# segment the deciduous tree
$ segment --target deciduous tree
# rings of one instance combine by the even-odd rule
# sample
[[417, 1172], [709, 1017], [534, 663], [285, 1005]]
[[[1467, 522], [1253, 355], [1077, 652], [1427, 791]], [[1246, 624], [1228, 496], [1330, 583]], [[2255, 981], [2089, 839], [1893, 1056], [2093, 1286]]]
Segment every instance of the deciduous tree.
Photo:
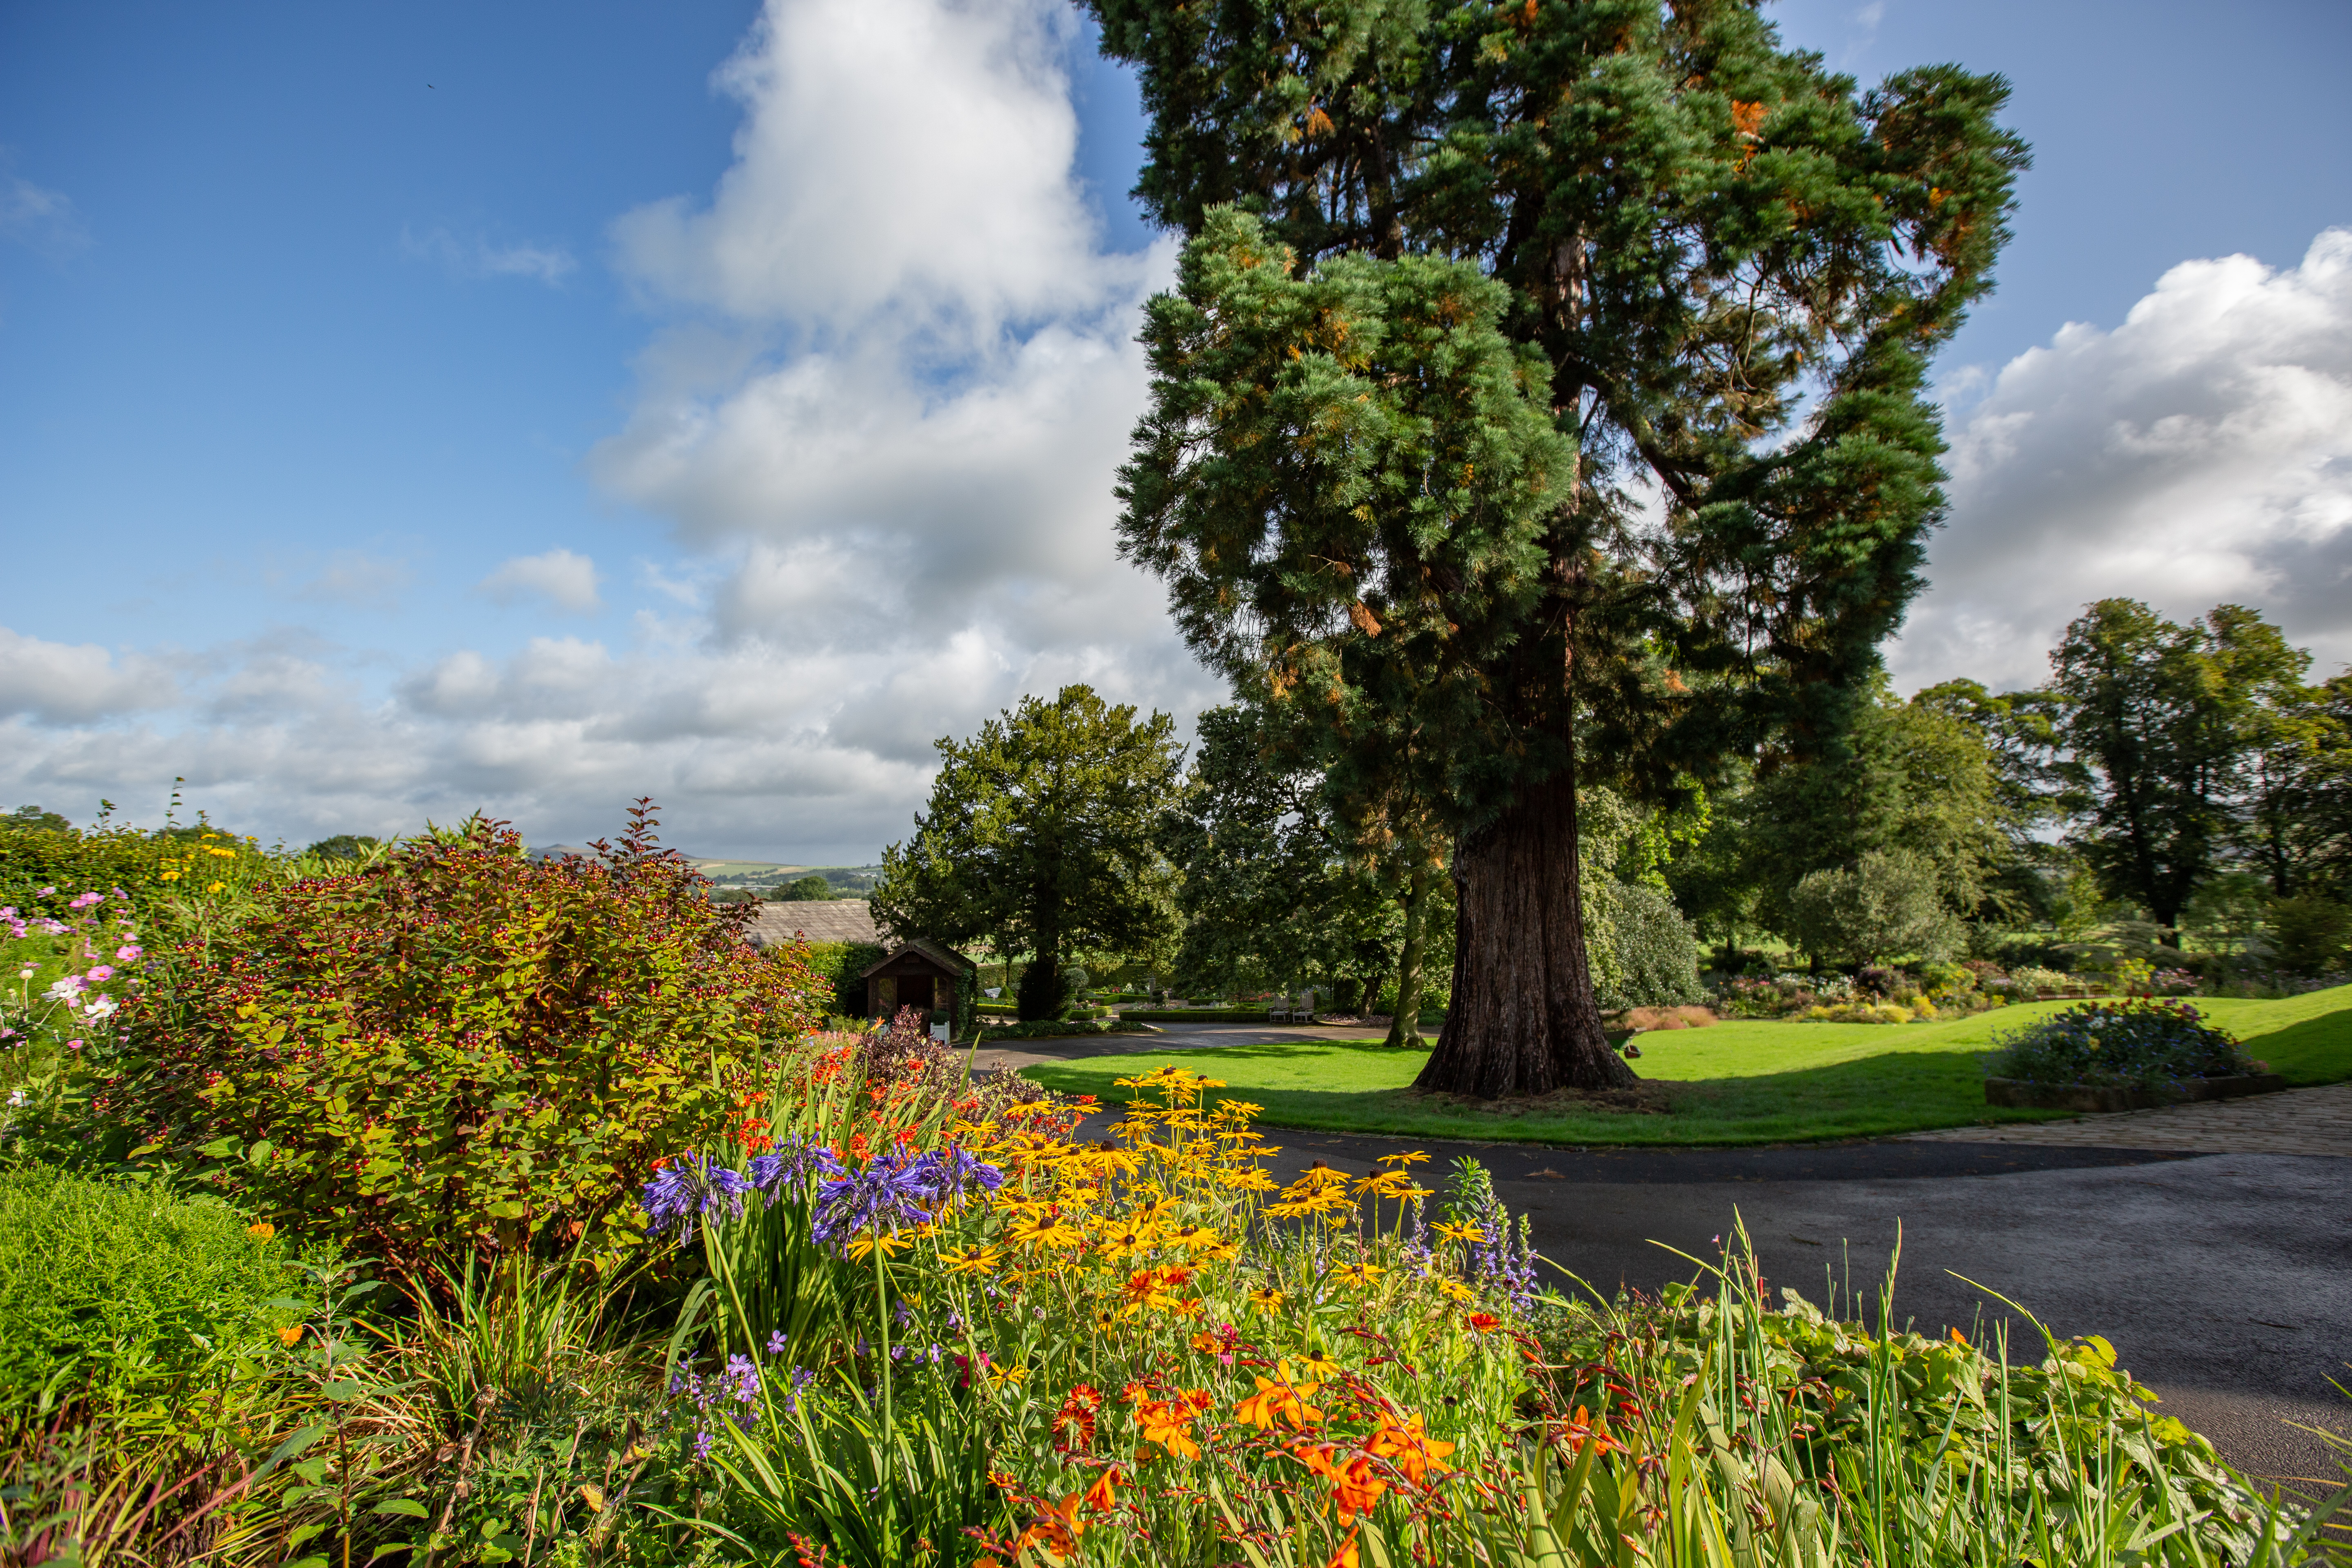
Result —
[[1168, 715], [1107, 704], [1087, 686], [1073, 684], [1049, 700], [1032, 697], [984, 724], [971, 741], [939, 740], [940, 770], [911, 839], [887, 847], [872, 902], [876, 921], [901, 936], [921, 935], [953, 944], [985, 937], [1003, 960], [1027, 959], [1017, 994], [1022, 1019], [1055, 1017], [1069, 1000], [1064, 960], [1076, 950], [1137, 951], [1163, 940], [1172, 925], [1168, 873], [1158, 835], [1181, 770], [1181, 750]]

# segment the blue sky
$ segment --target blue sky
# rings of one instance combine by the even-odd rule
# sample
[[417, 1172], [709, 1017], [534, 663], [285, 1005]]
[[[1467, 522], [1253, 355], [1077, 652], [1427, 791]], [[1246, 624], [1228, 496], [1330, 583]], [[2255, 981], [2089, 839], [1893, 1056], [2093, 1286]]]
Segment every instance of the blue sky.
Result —
[[[1187, 714], [1217, 692], [1168, 634], [1158, 591], [1110, 556], [1108, 479], [1140, 396], [1132, 312], [1168, 264], [1127, 200], [1141, 121], [1131, 83], [1094, 58], [1084, 26], [1049, 0], [672, 1], [660, 4], [6, 7], [0, 25], [0, 794], [85, 816], [101, 794], [152, 819], [177, 773], [215, 816], [268, 836], [394, 830], [486, 805], [541, 841], [607, 830], [630, 795], [661, 795], [674, 838], [698, 850], [811, 861], [868, 858], [921, 801], [931, 738], [1069, 679]], [[1942, 363], [1955, 438], [1954, 521], [1937, 544], [1936, 584], [1891, 659], [1906, 686], [1958, 674], [2030, 682], [2052, 632], [2086, 597], [2131, 592], [2181, 615], [2231, 598], [2269, 607], [2332, 668], [2352, 647], [2352, 240], [2320, 242], [2351, 219], [2351, 7], [2312, 0], [2188, 5], [1803, 3], [1771, 8], [1787, 37], [1863, 79], [1946, 58], [2010, 75], [2035, 161], [1999, 288]]]

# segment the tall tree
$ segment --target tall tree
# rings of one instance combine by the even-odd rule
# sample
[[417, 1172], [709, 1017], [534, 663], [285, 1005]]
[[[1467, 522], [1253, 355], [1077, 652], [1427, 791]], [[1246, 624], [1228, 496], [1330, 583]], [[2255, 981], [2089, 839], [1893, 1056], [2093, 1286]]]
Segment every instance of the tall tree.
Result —
[[2243, 765], [2244, 801], [2234, 836], [2235, 856], [2258, 870], [2275, 897], [2284, 899], [2315, 892], [2352, 893], [2352, 671], [2312, 688], [2284, 688], [2255, 715]]
[[1076, 950], [1133, 952], [1163, 940], [1172, 925], [1168, 870], [1158, 844], [1161, 820], [1177, 784], [1182, 760], [1171, 719], [1160, 712], [1139, 721], [1134, 706], [1108, 706], [1087, 686], [1073, 684], [1049, 701], [1033, 697], [990, 721], [971, 742], [940, 739], [940, 771], [910, 840], [887, 847], [872, 900], [876, 920], [896, 933], [960, 942], [985, 937], [1005, 961], [1028, 960], [1017, 992], [1023, 1019], [1057, 1016], [1069, 999], [1066, 959]]
[[1322, 770], [1293, 761], [1265, 709], [1238, 705], [1209, 709], [1197, 721], [1198, 742], [1181, 802], [1171, 811], [1165, 834], [1169, 856], [1181, 876], [1178, 901], [1185, 924], [1177, 970], [1186, 986], [1285, 986], [1312, 978], [1345, 976], [1376, 984], [1394, 956], [1402, 936], [1392, 868], [1352, 856], [1324, 796]]
[[2068, 626], [2053, 658], [2051, 691], [2062, 704], [2055, 729], [2061, 801], [2075, 817], [2074, 841], [2109, 894], [2138, 903], [2159, 927], [2177, 928], [2187, 900], [2215, 868], [2237, 816], [2245, 756], [2261, 733], [2264, 716], [2297, 683], [2309, 660], [2256, 613], [2235, 605], [2221, 605], [2198, 623], [2175, 625], [2137, 600], [2110, 599], [2095, 602]]
[[[2006, 86], [1949, 67], [1905, 72], [1866, 94], [1779, 38], [1744, 0], [1090, 0], [1108, 54], [1138, 65], [1151, 121], [1138, 193], [1158, 219], [1190, 235], [1178, 289], [1148, 308], [1154, 396], [1121, 485], [1123, 548], [1167, 579], [1187, 639], [1244, 688], [1259, 685], [1328, 730], [1336, 759], [1391, 758], [1381, 786], [1438, 812], [1455, 847], [1456, 939], [1451, 1011], [1422, 1085], [1490, 1097], [1630, 1080], [1602, 1035], [1580, 921], [1575, 821], [1580, 773], [1651, 800], [1777, 727], [1802, 736], [1832, 722], [1917, 586], [1922, 535], [1940, 513], [1937, 416], [1923, 395], [1927, 361], [1989, 283], [2023, 146], [1994, 123]], [[1664, 525], [1646, 527], [1634, 495], [1664, 496]]]

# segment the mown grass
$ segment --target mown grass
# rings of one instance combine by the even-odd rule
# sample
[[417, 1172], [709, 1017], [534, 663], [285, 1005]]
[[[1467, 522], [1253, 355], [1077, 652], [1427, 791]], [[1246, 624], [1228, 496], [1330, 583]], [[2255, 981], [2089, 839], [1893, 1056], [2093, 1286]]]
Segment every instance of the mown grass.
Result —
[[[2053, 1001], [1937, 1023], [1885, 1026], [1748, 1021], [1643, 1035], [1639, 1070], [1662, 1089], [1663, 1109], [1618, 1109], [1570, 1099], [1488, 1106], [1412, 1090], [1426, 1053], [1386, 1048], [1374, 1041], [1287, 1041], [1181, 1052], [1183, 1066], [1227, 1081], [1221, 1096], [1261, 1105], [1265, 1124], [1304, 1129], [1570, 1144], [1731, 1145], [1877, 1136], [1947, 1127], [2051, 1120], [2069, 1113], [1989, 1107], [1983, 1102], [1983, 1058], [1998, 1032], [2072, 1005]], [[2352, 985], [2284, 1000], [2200, 999], [2197, 1005], [2293, 1084], [2320, 1084], [2352, 1079]], [[1028, 1067], [1026, 1076], [1052, 1089], [1123, 1100], [1113, 1080], [1149, 1072], [1180, 1054], [1162, 1050]]]

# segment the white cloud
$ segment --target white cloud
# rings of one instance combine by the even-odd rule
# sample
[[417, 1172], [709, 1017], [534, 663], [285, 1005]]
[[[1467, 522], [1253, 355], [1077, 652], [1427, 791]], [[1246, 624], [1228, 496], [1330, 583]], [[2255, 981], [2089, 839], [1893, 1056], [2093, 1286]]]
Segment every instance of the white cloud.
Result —
[[180, 693], [172, 670], [153, 657], [135, 654], [122, 657], [94, 644], [69, 645], [27, 637], [0, 626], [0, 718], [23, 717], [48, 724], [83, 723], [169, 705]]
[[[90, 245], [90, 237], [71, 199], [0, 168], [0, 237], [25, 247], [54, 261], [63, 260]], [[5, 162], [5, 152], [0, 152], [0, 162]]]
[[601, 607], [597, 573], [592, 559], [559, 546], [536, 555], [513, 558], [503, 563], [478, 584], [478, 591], [502, 604], [511, 604], [527, 595], [539, 595], [562, 609], [579, 613], [590, 613]]
[[496, 244], [479, 236], [463, 239], [442, 226], [420, 233], [403, 230], [402, 247], [413, 258], [433, 261], [458, 277], [522, 277], [555, 286], [577, 268], [576, 259], [563, 245], [527, 243]]
[[2075, 322], [2011, 363], [1953, 434], [1950, 525], [1931, 545], [1930, 590], [1916, 608], [1892, 662], [1906, 687], [1965, 674], [2001, 686], [2038, 683], [2061, 627], [2094, 598], [2134, 596], [2179, 619], [2231, 601], [2263, 609], [2330, 672], [2352, 657], [2352, 228], [2321, 233], [2297, 268], [2273, 269], [2245, 255], [2172, 268], [2112, 332]]
[[[1074, 14], [1055, 0], [773, 0], [719, 81], [745, 108], [734, 163], [705, 202], [682, 197], [628, 214], [614, 226], [620, 265], [658, 324], [642, 358], [635, 407], [589, 465], [609, 493], [668, 521], [683, 553], [636, 561], [632, 577], [661, 599], [609, 642], [543, 636], [509, 653], [456, 646], [375, 687], [361, 655], [324, 676], [287, 652], [229, 650], [210, 659], [179, 715], [20, 747], [0, 724], [0, 788], [71, 809], [79, 796], [160, 801], [176, 773], [216, 819], [302, 841], [335, 831], [394, 831], [483, 808], [518, 821], [535, 843], [610, 834], [632, 796], [656, 795], [673, 843], [804, 861], [867, 855], [905, 833], [927, 794], [938, 736], [968, 734], [995, 710], [1076, 680], [1183, 719], [1221, 692], [1172, 634], [1160, 585], [1117, 559], [1111, 489], [1147, 388], [1136, 332], [1141, 299], [1173, 269], [1171, 247], [1124, 254], [1103, 247], [1074, 166], [1077, 131], [1063, 63]], [[583, 611], [600, 603], [594, 563], [558, 548], [503, 563], [476, 591]], [[446, 265], [478, 268], [478, 249], [430, 235], [411, 248]], [[236, 699], [266, 689], [285, 698], [278, 710]]]

